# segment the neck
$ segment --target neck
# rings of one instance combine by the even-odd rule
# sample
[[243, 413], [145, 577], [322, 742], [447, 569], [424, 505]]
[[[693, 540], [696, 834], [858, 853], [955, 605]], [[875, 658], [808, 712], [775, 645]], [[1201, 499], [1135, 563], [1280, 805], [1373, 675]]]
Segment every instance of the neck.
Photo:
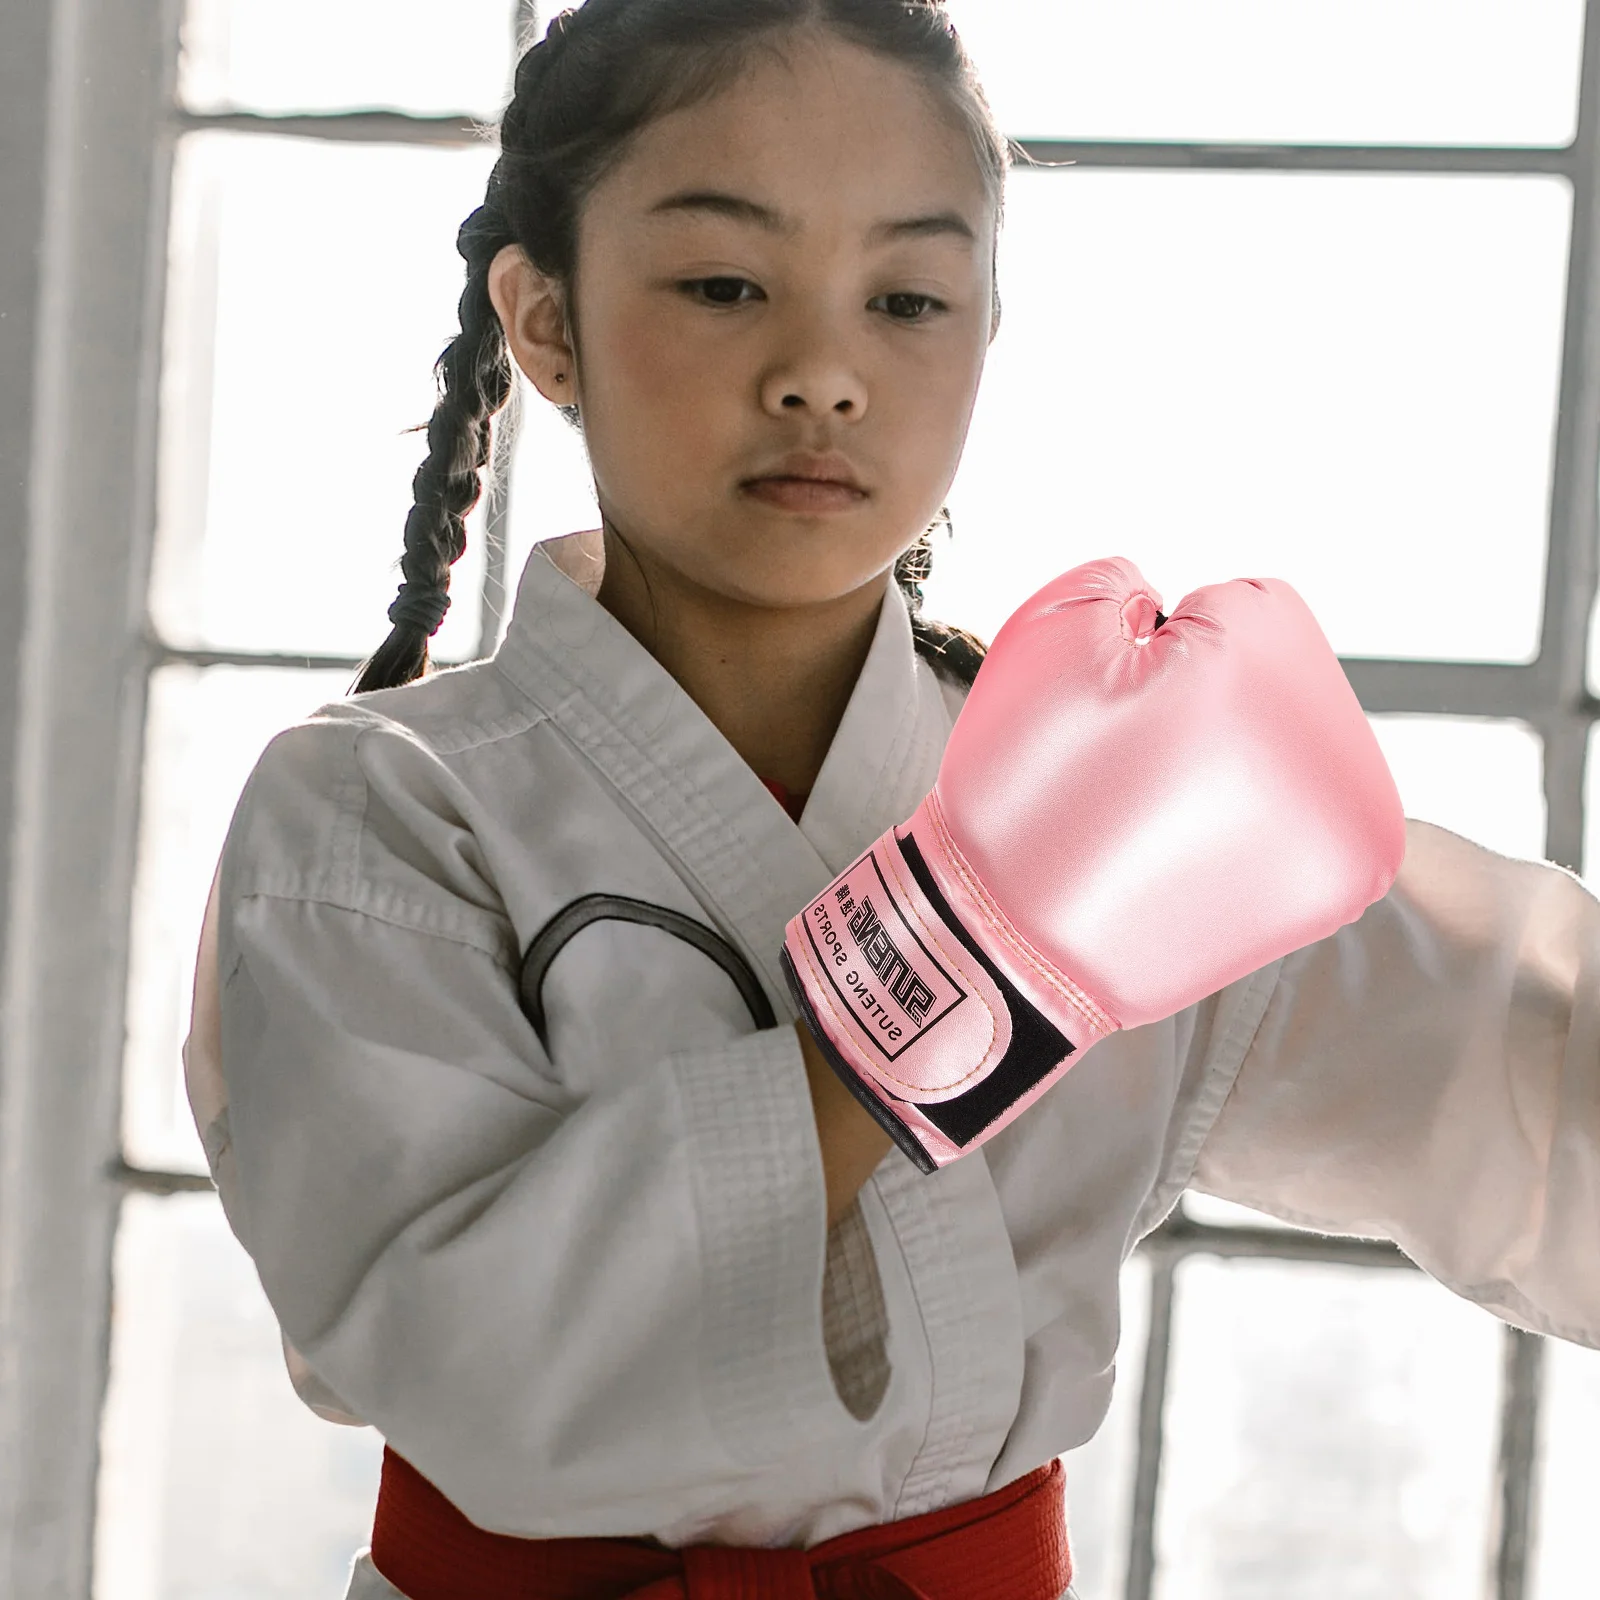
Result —
[[776, 609], [745, 604], [697, 585], [668, 569], [652, 563], [647, 582], [629, 553], [616, 547], [607, 531], [605, 571], [595, 599], [659, 661], [758, 776], [778, 780], [793, 794], [808, 793], [822, 765], [871, 647], [890, 574], [824, 605]]

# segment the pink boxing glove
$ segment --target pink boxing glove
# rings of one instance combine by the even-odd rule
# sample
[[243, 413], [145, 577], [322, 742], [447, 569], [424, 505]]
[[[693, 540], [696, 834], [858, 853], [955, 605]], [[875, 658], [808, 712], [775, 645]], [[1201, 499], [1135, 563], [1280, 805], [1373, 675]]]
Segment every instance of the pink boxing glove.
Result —
[[1038, 591], [1009, 618], [994, 639], [950, 735], [933, 788], [909, 820], [885, 833], [787, 926], [781, 962], [793, 996], [820, 1048], [846, 1085], [925, 1174], [991, 1139], [1063, 1076], [1077, 1056], [1114, 1031], [1166, 1018], [1283, 955], [1332, 934], [1389, 891], [1405, 852], [1404, 818], [1397, 790], [1361, 706], [1309, 608], [1285, 581], [1243, 579], [1196, 589], [1163, 619], [1160, 598], [1128, 560], [1116, 558], [1079, 565]]

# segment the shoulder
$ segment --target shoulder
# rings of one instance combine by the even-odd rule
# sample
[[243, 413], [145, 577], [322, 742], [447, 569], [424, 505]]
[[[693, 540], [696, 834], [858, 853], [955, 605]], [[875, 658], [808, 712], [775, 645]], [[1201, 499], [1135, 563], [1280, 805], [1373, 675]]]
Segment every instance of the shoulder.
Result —
[[446, 758], [514, 737], [547, 718], [544, 711], [511, 683], [490, 658], [459, 667], [446, 669], [402, 687], [370, 692], [355, 700], [336, 702], [318, 712], [341, 714]]
[[369, 912], [410, 927], [498, 945], [505, 912], [478, 845], [476, 827], [497, 777], [493, 754], [545, 719], [544, 714], [481, 662], [400, 687], [326, 704], [269, 740], [242, 790], [225, 844], [222, 864], [225, 898], [233, 904], [251, 895], [317, 901]]

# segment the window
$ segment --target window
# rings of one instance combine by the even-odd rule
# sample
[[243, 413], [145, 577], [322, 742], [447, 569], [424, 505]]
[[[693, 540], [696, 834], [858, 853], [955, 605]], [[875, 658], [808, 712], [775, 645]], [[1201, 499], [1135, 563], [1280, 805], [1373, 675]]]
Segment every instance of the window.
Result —
[[[56, 30], [7, 19], [20, 168], [32, 159], [42, 266], [28, 279], [29, 381], [0, 388], [0, 426], [22, 417], [34, 466], [28, 630], [0, 716], [17, 768], [8, 891], [0, 1307], [13, 1357], [4, 1428], [24, 1467], [0, 1492], [0, 1551], [12, 1591], [148, 1600], [208, 1593], [336, 1596], [369, 1529], [381, 1441], [313, 1418], [288, 1388], [271, 1313], [211, 1190], [177, 1066], [205, 889], [240, 785], [271, 732], [346, 690], [358, 661], [383, 637], [435, 354], [453, 333], [460, 275], [453, 230], [480, 199], [517, 30], [534, 20], [515, 0], [189, 0], [180, 33], [177, 0], [78, 0]], [[1078, 559], [1127, 553], [1171, 599], [1223, 572], [1275, 571], [1307, 595], [1372, 718], [1409, 810], [1514, 855], [1588, 861], [1600, 639], [1591, 626], [1597, 558], [1600, 22], [1579, 0], [1121, 0], [950, 0], [1002, 124], [1040, 165], [1014, 169], [999, 263], [1004, 310], [926, 597], [928, 612], [988, 635], [1027, 592]], [[1554, 1600], [1586, 1586], [1600, 1355], [1505, 1328], [1376, 1243], [1319, 1237], [1193, 1194], [1128, 1265], [1121, 1383], [1105, 1428], [1067, 1461], [1081, 1600], [1217, 1600], [1321, 1594], [1336, 1563], [1387, 1593]], [[597, 521], [579, 438], [534, 397], [515, 442], [507, 484], [476, 511], [437, 654], [461, 662], [495, 648], [514, 581], [534, 541]]]

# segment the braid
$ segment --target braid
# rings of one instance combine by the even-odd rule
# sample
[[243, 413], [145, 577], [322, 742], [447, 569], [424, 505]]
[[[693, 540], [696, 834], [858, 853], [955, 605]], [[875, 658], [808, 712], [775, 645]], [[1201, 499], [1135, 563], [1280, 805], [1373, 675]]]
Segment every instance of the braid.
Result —
[[917, 542], [901, 554], [894, 567], [894, 577], [906, 600], [910, 613], [915, 647], [936, 671], [948, 676], [970, 688], [986, 653], [987, 645], [965, 629], [922, 618], [922, 585], [931, 573], [933, 557], [931, 530], [942, 523], [948, 532], [954, 534], [948, 506], [941, 508], [940, 520], [925, 530]]
[[493, 418], [511, 394], [512, 374], [502, 328], [488, 294], [488, 269], [499, 249], [514, 241], [490, 188], [490, 197], [461, 227], [456, 244], [468, 267], [467, 283], [458, 305], [461, 333], [446, 346], [435, 367], [441, 395], [427, 427], [428, 453], [413, 479], [414, 504], [406, 520], [401, 568], [404, 580], [388, 614], [394, 631], [365, 664], [351, 694], [402, 685], [422, 676], [428, 665], [428, 641], [448, 612], [450, 568], [466, 549], [465, 519], [481, 497], [481, 471], [490, 459]]

